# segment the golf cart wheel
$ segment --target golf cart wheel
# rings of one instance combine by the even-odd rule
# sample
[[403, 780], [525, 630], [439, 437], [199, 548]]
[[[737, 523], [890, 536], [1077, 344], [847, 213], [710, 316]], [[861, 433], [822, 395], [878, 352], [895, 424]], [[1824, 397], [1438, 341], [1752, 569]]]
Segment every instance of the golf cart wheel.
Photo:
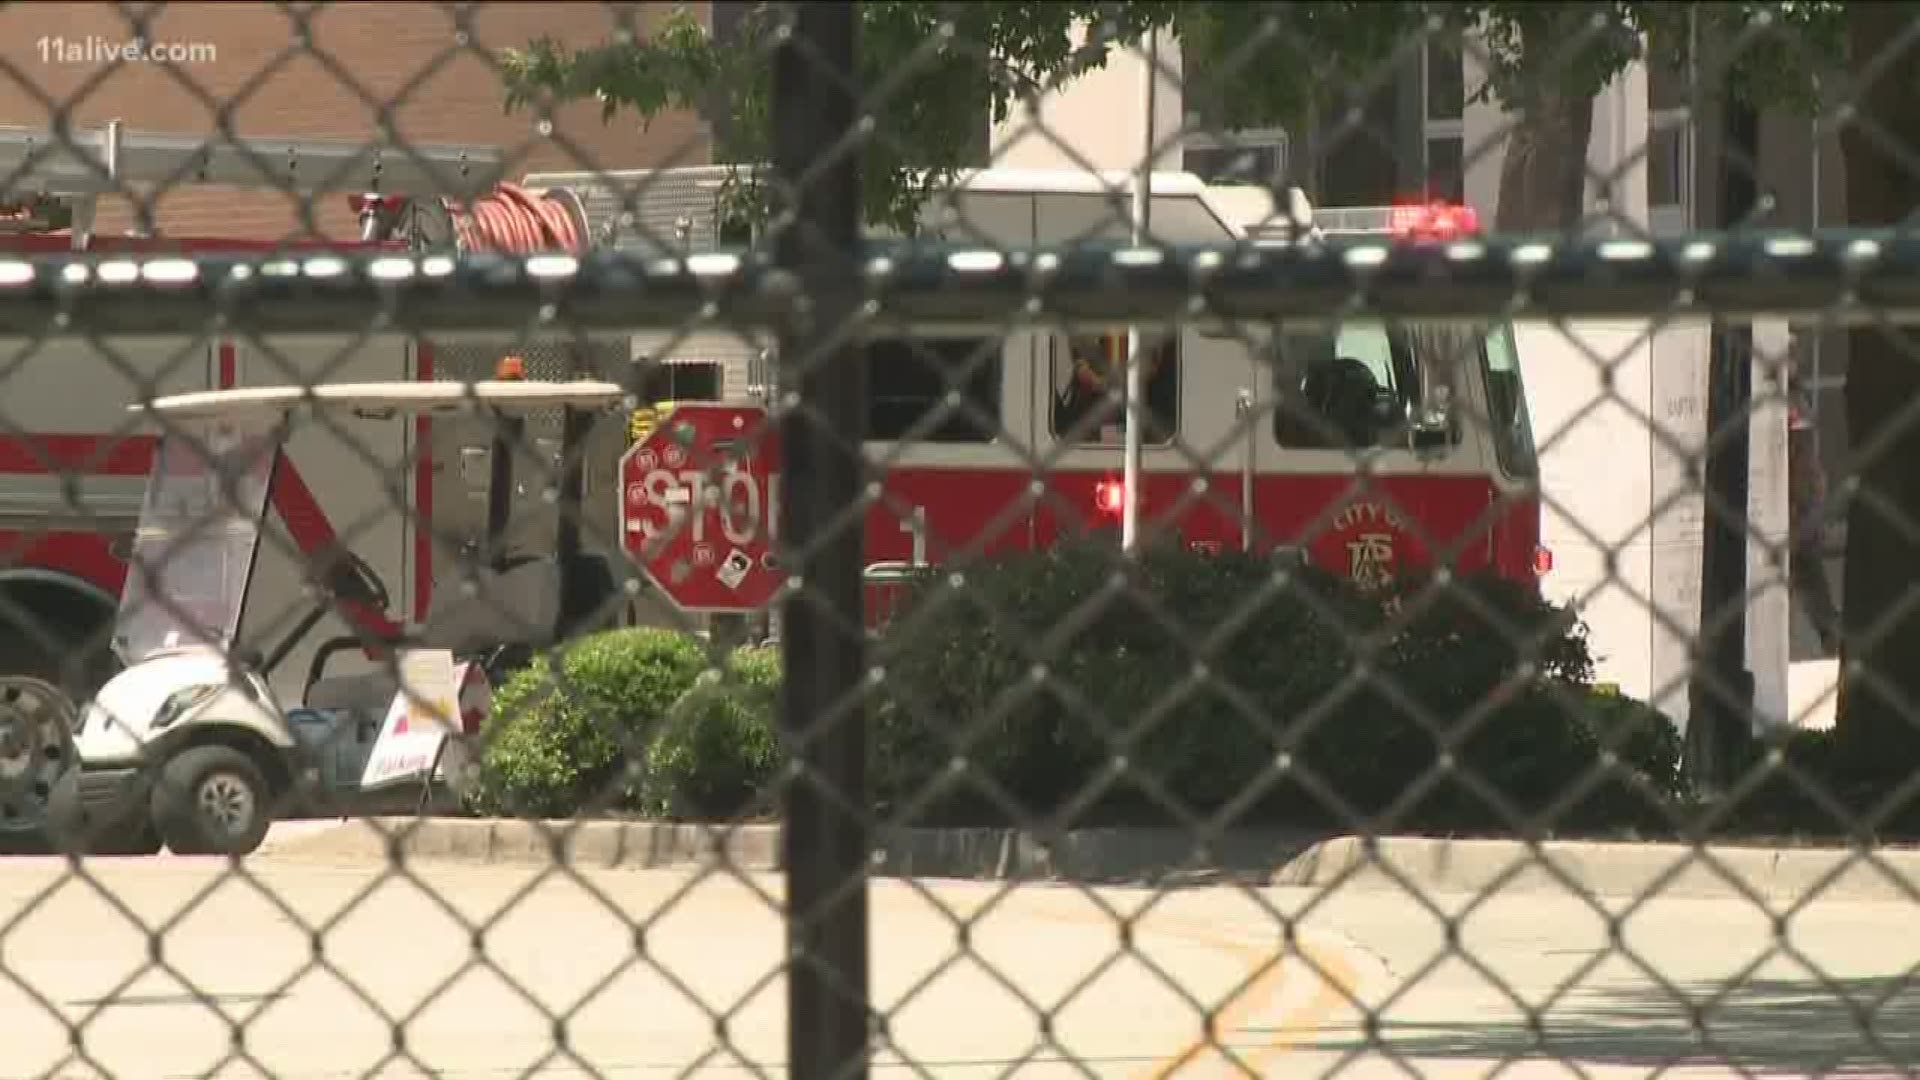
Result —
[[153, 794], [153, 820], [168, 849], [176, 854], [242, 856], [255, 851], [263, 842], [269, 826], [271, 791], [259, 767], [244, 753], [226, 746], [199, 746], [181, 751], [165, 763]]
[[28, 675], [0, 676], [0, 836], [12, 837], [39, 832], [46, 826], [48, 800], [55, 782], [74, 763], [73, 740], [79, 712], [69, 697], [54, 684]]

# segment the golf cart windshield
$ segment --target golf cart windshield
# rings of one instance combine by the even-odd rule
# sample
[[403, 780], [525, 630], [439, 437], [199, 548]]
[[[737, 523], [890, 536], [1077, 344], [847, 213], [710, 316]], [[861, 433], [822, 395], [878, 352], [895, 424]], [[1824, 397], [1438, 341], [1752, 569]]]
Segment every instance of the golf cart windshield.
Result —
[[237, 633], [279, 446], [275, 431], [280, 415], [275, 409], [171, 418], [151, 470], [116, 623], [116, 643], [126, 663], [139, 662], [157, 651], [192, 646], [228, 649]]

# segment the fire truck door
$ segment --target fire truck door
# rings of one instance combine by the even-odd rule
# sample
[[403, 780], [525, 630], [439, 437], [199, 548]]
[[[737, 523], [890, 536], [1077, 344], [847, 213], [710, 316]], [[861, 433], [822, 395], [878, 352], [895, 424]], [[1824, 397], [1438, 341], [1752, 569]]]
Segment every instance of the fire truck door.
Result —
[[[1140, 500], [1143, 535], [1175, 531], [1191, 546], [1212, 550], [1233, 549], [1246, 542], [1244, 516], [1250, 499], [1248, 440], [1237, 433], [1242, 390], [1253, 388], [1244, 340], [1207, 338], [1192, 328], [1144, 327], [1141, 361], [1145, 374], [1141, 491], [1133, 494]], [[1124, 324], [1056, 329], [1041, 345], [1040, 447], [1059, 464], [1051, 483], [1057, 497], [1036, 508], [1036, 539], [1041, 545], [1083, 528], [1118, 529], [1122, 515], [1114, 502], [1124, 465], [1125, 424], [1113, 404], [1124, 383], [1129, 345]], [[1103, 193], [1050, 191], [1036, 195], [1036, 242], [1043, 246], [1129, 243], [1131, 223]], [[1160, 244], [1228, 243], [1233, 235], [1192, 192], [1170, 192], [1153, 196], [1149, 234]]]
[[[391, 412], [342, 411], [302, 418], [289, 435], [274, 498], [279, 512], [269, 513], [241, 631], [242, 640], [256, 648], [268, 648], [311, 603], [302, 593], [303, 565], [302, 548], [331, 536], [369, 565], [389, 595], [388, 616], [403, 622], [411, 590], [410, 541], [414, 527], [411, 506], [397, 506], [394, 492], [408, 493], [410, 418]], [[412, 374], [412, 345], [401, 335], [380, 335], [355, 344], [348, 338], [273, 339], [271, 352], [236, 342], [236, 384], [246, 386], [405, 380]], [[352, 632], [337, 615], [329, 615], [294, 649], [272, 674], [276, 690], [288, 701], [297, 701], [312, 653], [325, 641]], [[355, 674], [366, 661], [358, 650], [348, 650], [331, 660], [328, 676]], [[300, 506], [299, 489], [311, 494], [311, 507]]]

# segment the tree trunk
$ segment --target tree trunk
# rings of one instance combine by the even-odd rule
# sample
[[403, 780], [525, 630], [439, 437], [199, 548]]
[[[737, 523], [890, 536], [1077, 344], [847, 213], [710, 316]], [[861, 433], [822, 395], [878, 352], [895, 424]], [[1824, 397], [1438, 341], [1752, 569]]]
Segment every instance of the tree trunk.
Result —
[[[1904, 412], [1920, 398], [1920, 342], [1908, 331], [1865, 327], [1850, 332], [1846, 403], [1854, 475], [1858, 481], [1849, 509], [1843, 602], [1843, 682], [1837, 711], [1842, 761], [1850, 774], [1866, 780], [1905, 776], [1920, 760], [1920, 537], [1920, 421]], [[1849, 225], [1890, 225], [1920, 208], [1920, 177], [1880, 145], [1889, 140], [1907, 155], [1920, 151], [1920, 97], [1912, 82], [1920, 51], [1908, 42], [1897, 60], [1883, 68], [1879, 81], [1854, 95], [1860, 121], [1842, 130]], [[1916, 10], [1911, 4], [1848, 4], [1850, 69], [1856, 73], [1898, 41]]]
[[[1527, 96], [1528, 104], [1516, 113], [1503, 160], [1494, 223], [1499, 232], [1525, 232], [1574, 229], [1585, 215], [1586, 159], [1592, 128], [1592, 101], [1544, 89]], [[1553, 73], [1540, 73], [1549, 80]]]

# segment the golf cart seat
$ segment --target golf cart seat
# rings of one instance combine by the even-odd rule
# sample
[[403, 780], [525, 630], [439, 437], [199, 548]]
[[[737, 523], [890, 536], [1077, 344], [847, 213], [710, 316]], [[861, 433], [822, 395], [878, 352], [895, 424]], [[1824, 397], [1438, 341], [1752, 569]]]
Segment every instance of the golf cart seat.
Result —
[[506, 642], [542, 647], [552, 644], [560, 603], [560, 570], [556, 559], [530, 559], [500, 571], [480, 570], [475, 593], [466, 596], [463, 589], [437, 589], [421, 637], [421, 647], [453, 650], [456, 655], [480, 653]]

